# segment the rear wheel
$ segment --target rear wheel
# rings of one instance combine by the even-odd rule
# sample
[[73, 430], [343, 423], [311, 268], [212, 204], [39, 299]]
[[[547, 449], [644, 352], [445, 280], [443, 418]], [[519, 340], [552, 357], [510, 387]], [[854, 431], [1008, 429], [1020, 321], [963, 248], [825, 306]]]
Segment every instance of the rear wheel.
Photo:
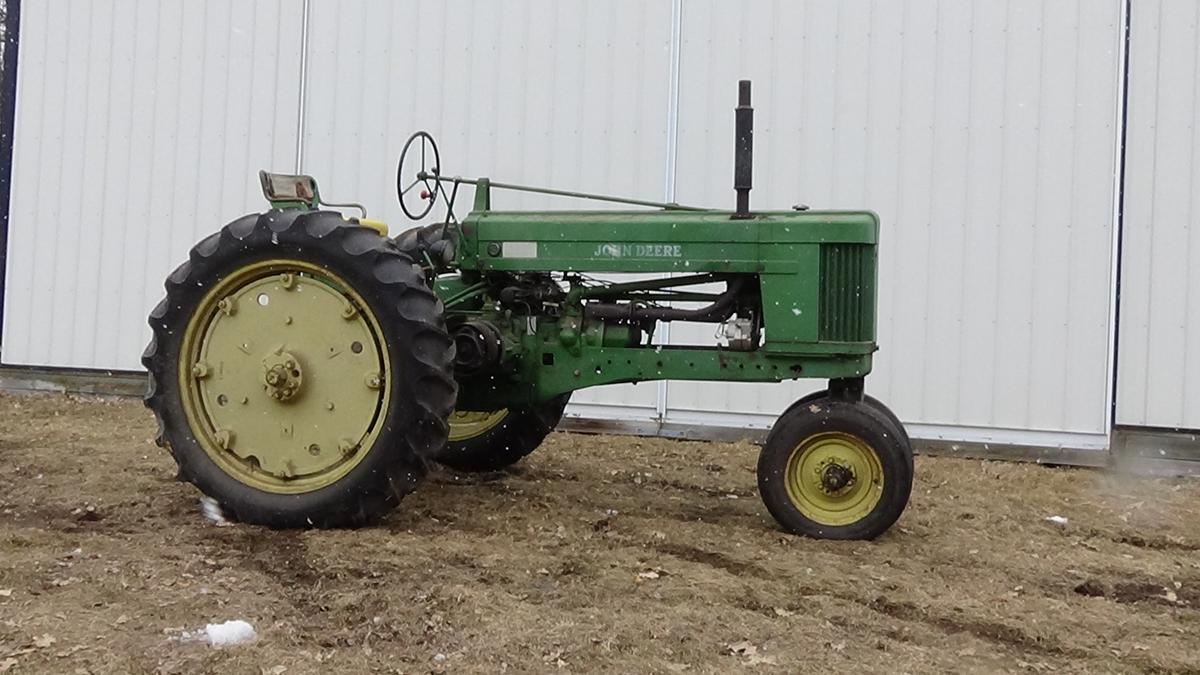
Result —
[[897, 520], [907, 504], [911, 490], [913, 474], [912, 449], [907, 439], [896, 433], [892, 422], [875, 408], [863, 402], [840, 401], [822, 398], [787, 409], [773, 427], [760, 453], [757, 470], [760, 494], [769, 511], [786, 531], [824, 539], [872, 539], [885, 531]]
[[425, 469], [425, 461], [443, 444], [456, 391], [451, 368], [453, 349], [442, 319], [440, 304], [410, 260], [372, 229], [350, 225], [334, 212], [274, 211], [237, 220], [192, 248], [191, 257], [166, 280], [167, 297], [149, 317], [154, 336], [142, 360], [151, 376], [146, 401], [160, 423], [160, 442], [170, 448], [183, 476], [239, 520], [276, 527], [357, 525], [383, 514], [414, 488]]
[[458, 471], [469, 472], [493, 471], [514, 464], [535, 450], [560, 421], [570, 396], [566, 394], [538, 406], [504, 409], [488, 412], [457, 411], [451, 415], [449, 437], [446, 446], [436, 457], [438, 462]]

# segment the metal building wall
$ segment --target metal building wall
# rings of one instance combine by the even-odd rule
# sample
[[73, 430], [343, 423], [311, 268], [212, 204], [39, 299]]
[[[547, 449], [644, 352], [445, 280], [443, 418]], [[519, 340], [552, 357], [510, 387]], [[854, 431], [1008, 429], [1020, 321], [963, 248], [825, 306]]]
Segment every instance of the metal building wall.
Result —
[[[879, 361], [868, 386], [925, 436], [1098, 447], [1105, 444], [1110, 330], [1112, 207], [1121, 0], [903, 1], [715, 3], [699, 0], [445, 3], [327, 0], [72, 2], [25, 3], [3, 357], [4, 363], [136, 369], [148, 310], [159, 297], [162, 278], [196, 239], [237, 213], [261, 208], [253, 173], [260, 167], [316, 173], [328, 197], [362, 200], [397, 230], [407, 225], [394, 205], [393, 162], [408, 131], [426, 126], [438, 137], [447, 173], [501, 176], [524, 182], [724, 206], [730, 204], [732, 102], [736, 79], [754, 78], [758, 113], [755, 206], [872, 206], [883, 216]], [[663, 413], [668, 421], [766, 425], [787, 402], [818, 383], [768, 387], [674, 384], [607, 388], [577, 395], [584, 414], [650, 418]], [[524, 208], [573, 204], [502, 194], [498, 205]], [[677, 326], [672, 340], [707, 337]]]
[[1196, 129], [1200, 122], [1200, 5], [1192, 0], [1135, 0], [1131, 6], [1128, 117], [1116, 418], [1118, 424], [1200, 429], [1200, 272], [1193, 269], [1200, 258], [1200, 171]]
[[163, 278], [185, 258], [193, 243], [236, 214], [262, 207], [255, 173], [260, 166], [291, 166], [295, 150], [302, 6], [301, 0], [101, 1], [48, 0], [22, 3], [20, 50], [3, 335], [4, 363], [94, 368], [140, 369], [140, 351], [147, 341], [146, 314], [162, 296]]
[[[303, 169], [316, 175], [329, 199], [352, 198], [377, 209], [395, 232], [415, 225], [401, 214], [396, 199], [395, 164], [405, 139], [416, 129], [428, 129], [439, 142], [443, 173], [468, 177], [487, 175], [516, 182], [661, 200], [666, 178], [671, 2], [548, 0], [509, 3], [328, 0], [311, 0]], [[656, 385], [603, 387], [579, 392], [573, 398], [575, 412], [646, 418], [656, 415]], [[496, 208], [604, 208], [602, 204], [499, 191], [492, 197]], [[470, 209], [472, 191], [464, 185], [457, 202], [460, 217]]]
[[[800, 202], [817, 207], [870, 207], [882, 218], [878, 357], [867, 387], [915, 427], [914, 436], [1105, 447], [1117, 96], [1121, 1], [826, 2], [751, 4], [687, 2], [683, 18], [677, 189], [680, 201], [732, 206], [731, 111], [737, 78], [755, 79], [755, 183], [751, 207], [783, 209]], [[822, 383], [781, 386], [710, 384], [669, 388], [668, 417], [686, 421], [725, 412], [731, 423], [767, 423], [792, 400]], [[674, 338], [702, 337], [697, 330], [675, 329]]]

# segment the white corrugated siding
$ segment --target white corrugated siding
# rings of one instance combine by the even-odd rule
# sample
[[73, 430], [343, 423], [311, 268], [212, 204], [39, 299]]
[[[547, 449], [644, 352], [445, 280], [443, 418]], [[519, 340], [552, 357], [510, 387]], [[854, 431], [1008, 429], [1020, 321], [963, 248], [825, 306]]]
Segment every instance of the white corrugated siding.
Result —
[[1132, 4], [1126, 167], [1116, 418], [1119, 424], [1200, 429], [1200, 271], [1193, 272], [1200, 257], [1200, 203], [1200, 174], [1196, 127], [1200, 122], [1200, 4], [1190, 0], [1135, 0]]
[[[1105, 429], [1117, 68], [1120, 1], [829, 2], [755, 3], [687, 2], [684, 10], [677, 189], [680, 201], [732, 206], [732, 131], [737, 79], [755, 80], [755, 177], [751, 208], [785, 208], [799, 202], [822, 208], [872, 208], [882, 218], [878, 358], [867, 389], [893, 406], [906, 423], [1103, 434]], [[669, 387], [669, 412], [776, 413], [819, 382], [783, 386], [708, 384]], [[673, 338], [704, 338], [712, 329], [676, 326]]]
[[[666, 169], [671, 2], [603, 2], [547, 0], [509, 3], [312, 0], [303, 168], [316, 176], [327, 199], [362, 201], [397, 232], [414, 225], [401, 214], [396, 197], [396, 160], [406, 139], [416, 129], [427, 129], [439, 143], [443, 175], [492, 176], [497, 180], [662, 200]], [[577, 392], [573, 402], [628, 406], [633, 415], [654, 414], [656, 385], [639, 386], [605, 387]], [[495, 208], [603, 208], [601, 204], [494, 190], [492, 198]], [[456, 211], [461, 218], [470, 208], [473, 190], [461, 188]]]
[[264, 166], [291, 166], [295, 149], [301, 22], [301, 0], [91, 1], [48, 0], [22, 3], [14, 162], [3, 338], [3, 361], [8, 364], [136, 369], [149, 332], [144, 318], [162, 295], [163, 278], [182, 261], [194, 242], [242, 212], [262, 208], [255, 171]]
[[[682, 4], [678, 115], [671, 117], [673, 2], [416, 2], [311, 0], [302, 167], [317, 176], [328, 199], [362, 201], [398, 231], [407, 225], [395, 205], [394, 161], [410, 130], [427, 127], [441, 142], [443, 172], [660, 199], [675, 190], [679, 201], [730, 206], [732, 113], [737, 78], [754, 78], [757, 115], [755, 207], [819, 206], [875, 208], [882, 216], [879, 358], [868, 387], [908, 420], [957, 438], [981, 428], [1103, 434], [1105, 428], [1117, 77], [1121, 1], [1026, 0], [718, 3], [689, 0]], [[120, 2], [24, 2], [3, 350], [4, 363], [134, 369], [146, 334], [144, 315], [160, 296], [161, 280], [195, 240], [240, 213], [263, 208], [253, 175], [259, 167], [289, 172], [296, 164], [303, 0]], [[668, 389], [669, 420], [764, 422], [814, 382], [780, 386], [671, 384]], [[644, 417], [659, 402], [654, 384], [583, 392], [575, 400]], [[548, 198], [496, 193], [497, 207], [574, 206]], [[676, 327], [672, 339], [711, 338], [710, 328]], [[672, 155], [671, 123], [678, 123], [678, 154]], [[1191, 143], [1160, 141], [1177, 152]]]

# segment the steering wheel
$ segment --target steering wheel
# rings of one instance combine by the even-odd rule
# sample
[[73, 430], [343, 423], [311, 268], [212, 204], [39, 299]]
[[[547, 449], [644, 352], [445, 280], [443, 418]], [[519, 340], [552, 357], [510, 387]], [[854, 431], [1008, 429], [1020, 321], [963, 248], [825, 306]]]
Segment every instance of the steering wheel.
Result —
[[[437, 179], [440, 175], [440, 157], [436, 143], [430, 134], [425, 131], [417, 131], [408, 138], [401, 152], [397, 169], [397, 194], [400, 206], [406, 216], [414, 221], [423, 219], [433, 208], [441, 185]], [[415, 154], [412, 160], [415, 165], [406, 168], [410, 150]], [[416, 164], [416, 146], [419, 140], [419, 168]], [[410, 199], [420, 199], [411, 209], [406, 197]], [[405, 183], [405, 175], [412, 176], [411, 182]], [[415, 193], [411, 192], [419, 185], [424, 188]]]

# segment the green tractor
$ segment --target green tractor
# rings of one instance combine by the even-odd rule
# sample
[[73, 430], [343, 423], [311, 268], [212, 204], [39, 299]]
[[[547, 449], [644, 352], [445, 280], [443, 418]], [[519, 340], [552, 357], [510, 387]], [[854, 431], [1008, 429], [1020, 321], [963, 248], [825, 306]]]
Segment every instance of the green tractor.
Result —
[[[662, 379], [759, 382], [821, 377], [829, 387], [799, 400], [781, 414], [764, 443], [756, 466], [760, 493], [770, 513], [789, 532], [830, 539], [873, 538], [892, 526], [908, 502], [913, 473], [911, 444], [902, 425], [884, 405], [863, 393], [875, 345], [878, 218], [868, 211], [750, 211], [752, 128], [749, 82], [741, 82], [735, 118], [735, 211], [716, 210], [443, 176], [434, 139], [422, 131], [410, 137], [401, 154], [396, 187], [404, 214], [421, 221], [439, 201], [447, 207], [444, 221], [389, 238], [384, 224], [320, 207], [362, 207], [324, 203], [312, 177], [260, 173], [270, 210], [235, 220], [202, 241], [166, 280], [166, 297], [148, 317], [153, 336], [142, 360], [150, 375], [146, 400], [183, 477], [240, 520], [274, 527], [356, 526], [380, 517], [416, 487], [431, 460], [461, 471], [499, 470], [532, 452], [558, 423], [572, 392], [586, 387]], [[641, 208], [587, 211], [504, 211], [491, 208], [492, 191], [500, 188], [599, 199]], [[656, 342], [655, 327], [671, 321], [718, 324], [714, 345], [681, 345]], [[473, 209], [461, 221], [454, 216], [455, 196], [463, 183], [475, 186]], [[613, 282], [595, 279], [597, 273], [656, 273], [651, 281]]]

